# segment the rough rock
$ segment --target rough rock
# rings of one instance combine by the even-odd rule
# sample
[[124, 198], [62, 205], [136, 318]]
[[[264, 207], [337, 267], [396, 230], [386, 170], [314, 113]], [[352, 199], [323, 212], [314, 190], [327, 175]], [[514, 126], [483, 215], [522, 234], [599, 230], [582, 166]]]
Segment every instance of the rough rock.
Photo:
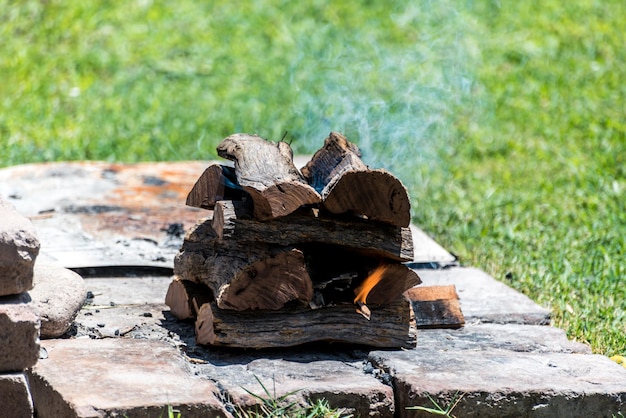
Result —
[[88, 338], [47, 340], [42, 342], [48, 354], [48, 358], [40, 360], [36, 366], [29, 370], [28, 376], [37, 418], [125, 416], [136, 418], [167, 416], [167, 407], [171, 406], [180, 411], [184, 418], [229, 416], [219, 398], [219, 390], [213, 382], [192, 375], [186, 362], [175, 347], [160, 341], [114, 338], [94, 340]]
[[0, 297], [0, 372], [20, 372], [36, 363], [39, 357], [39, 321], [38, 317], [32, 310], [30, 306], [26, 303], [28, 299], [25, 295], [18, 296]]
[[31, 221], [16, 211], [14, 207], [0, 197], [0, 218], [2, 222], [0, 226], [0, 296], [19, 294], [31, 289], [33, 285], [33, 267], [40, 248], [40, 244], [34, 227]]
[[29, 292], [34, 310], [39, 314], [41, 322], [41, 338], [56, 338], [67, 332], [86, 298], [86, 288], [82, 277], [73, 271], [61, 267], [40, 265], [36, 264], [34, 271], [33, 289]]
[[33, 418], [33, 405], [25, 375], [21, 373], [12, 373], [8, 374], [0, 375], [0, 414], [8, 414], [12, 418]]

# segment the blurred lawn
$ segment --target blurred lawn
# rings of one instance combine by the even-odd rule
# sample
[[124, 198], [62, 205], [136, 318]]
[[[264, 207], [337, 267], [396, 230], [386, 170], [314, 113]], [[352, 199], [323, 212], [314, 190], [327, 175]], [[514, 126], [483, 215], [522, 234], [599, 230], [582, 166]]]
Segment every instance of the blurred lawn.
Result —
[[86, 159], [121, 161], [215, 159], [215, 144], [233, 132], [257, 133], [275, 141], [285, 134], [297, 153], [315, 152], [330, 129], [340, 130], [363, 149], [364, 160], [375, 167], [386, 167], [403, 179], [414, 201], [414, 221], [468, 265], [480, 267], [553, 310], [556, 325], [566, 329], [570, 337], [590, 343], [596, 352], [610, 355], [626, 353], [626, 198], [626, 120], [624, 116], [626, 93], [626, 4], [622, 1], [489, 1], [291, 2], [266, 0], [246, 3], [177, 1], [83, 2], [0, 1], [0, 166], [39, 161]]

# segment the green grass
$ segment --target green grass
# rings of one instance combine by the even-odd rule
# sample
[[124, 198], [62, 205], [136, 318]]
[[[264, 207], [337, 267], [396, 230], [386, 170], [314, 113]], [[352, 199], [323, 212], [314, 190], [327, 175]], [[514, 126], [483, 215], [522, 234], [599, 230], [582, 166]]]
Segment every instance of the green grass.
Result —
[[556, 325], [566, 329], [570, 337], [590, 343], [595, 352], [611, 355], [626, 353], [626, 242], [626, 123], [623, 116], [626, 99], [626, 5], [620, 0], [594, 1], [420, 1], [292, 2], [269, 0], [245, 3], [141, 0], [122, 2], [0, 1], [0, 166], [40, 161], [87, 159], [121, 161], [215, 159], [215, 144], [233, 132], [255, 133], [277, 141], [285, 133], [297, 153], [315, 152], [331, 129], [341, 131], [362, 148], [365, 161], [374, 167], [387, 167], [405, 182], [412, 197], [414, 221], [468, 265], [479, 267], [552, 309]]

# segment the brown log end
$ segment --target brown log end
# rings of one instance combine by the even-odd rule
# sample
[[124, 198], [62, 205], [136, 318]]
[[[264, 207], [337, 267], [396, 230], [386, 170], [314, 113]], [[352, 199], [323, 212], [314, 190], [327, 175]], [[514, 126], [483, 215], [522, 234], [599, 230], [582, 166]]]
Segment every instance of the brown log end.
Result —
[[177, 319], [182, 320], [193, 318], [193, 314], [189, 297], [182, 282], [178, 277], [173, 279], [168, 288], [165, 299], [165, 303], [170, 309], [170, 311]]
[[206, 169], [198, 179], [187, 196], [186, 201], [187, 206], [197, 207], [205, 209], [212, 209], [217, 201], [224, 200], [241, 200], [245, 194], [241, 186], [237, 184], [236, 175], [233, 168], [217, 164], [213, 164]]
[[369, 219], [403, 227], [408, 227], [411, 219], [410, 210], [410, 200], [406, 189], [399, 179], [383, 169], [376, 170], [363, 170], [346, 172], [334, 182], [329, 184], [322, 193], [323, 207], [330, 212], [335, 214], [352, 213], [363, 216]]
[[321, 200], [321, 196], [310, 186], [304, 183], [293, 181], [275, 184], [261, 191], [251, 187], [243, 187], [250, 195], [253, 201], [253, 207], [254, 217], [259, 220], [265, 221], [285, 216], [294, 212], [304, 205], [318, 204]]
[[[406, 291], [421, 283], [421, 280], [415, 271], [412, 270], [403, 264], [397, 263], [383, 265], [384, 270], [380, 281], [372, 288], [367, 297], [366, 303], [374, 305], [380, 304], [381, 305], [388, 304], [392, 302]], [[381, 269], [380, 265], [377, 269]]]
[[464, 325], [465, 321], [460, 305], [456, 289], [454, 285], [441, 285], [437, 286], [414, 287], [405, 292], [406, 298], [410, 301], [414, 315], [416, 327], [424, 329], [431, 328], [458, 328]]
[[312, 299], [313, 291], [312, 282], [307, 271], [302, 251], [295, 249], [287, 251], [283, 251], [271, 257], [255, 262], [239, 274], [228, 285], [224, 286], [217, 297], [217, 304], [220, 309], [230, 309], [239, 311], [252, 309], [273, 310], [280, 309], [290, 302], [297, 301], [305, 305]]
[[196, 343], [202, 345], [211, 345], [215, 343], [216, 339], [214, 328], [214, 317], [210, 303], [206, 303], [200, 307], [195, 324]]
[[201, 284], [182, 279], [176, 275], [168, 287], [165, 299], [165, 304], [170, 307], [170, 311], [177, 319], [182, 320], [196, 318], [198, 308], [206, 303], [210, 302], [213, 298], [212, 293], [209, 288]]

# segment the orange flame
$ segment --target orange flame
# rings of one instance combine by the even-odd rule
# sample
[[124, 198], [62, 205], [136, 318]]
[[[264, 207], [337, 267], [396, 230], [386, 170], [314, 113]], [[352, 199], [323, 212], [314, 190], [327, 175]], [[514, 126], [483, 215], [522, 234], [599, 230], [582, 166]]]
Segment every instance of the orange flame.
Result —
[[367, 297], [372, 289], [381, 281], [387, 268], [387, 265], [380, 265], [370, 274], [356, 290], [357, 294], [354, 300], [354, 304], [355, 303], [365, 304]]

